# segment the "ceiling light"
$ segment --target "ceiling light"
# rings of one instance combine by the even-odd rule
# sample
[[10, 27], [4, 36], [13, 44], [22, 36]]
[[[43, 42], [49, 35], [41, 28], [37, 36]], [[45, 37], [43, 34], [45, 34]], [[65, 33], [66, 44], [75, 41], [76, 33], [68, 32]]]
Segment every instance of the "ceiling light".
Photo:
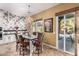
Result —
[[28, 7], [27, 13], [29, 16], [31, 12], [30, 9], [31, 6], [29, 4]]

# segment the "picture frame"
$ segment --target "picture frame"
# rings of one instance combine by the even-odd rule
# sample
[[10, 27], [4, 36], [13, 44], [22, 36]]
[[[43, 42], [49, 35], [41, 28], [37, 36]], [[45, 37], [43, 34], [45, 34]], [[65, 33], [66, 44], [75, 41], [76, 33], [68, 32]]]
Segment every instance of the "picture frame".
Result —
[[47, 18], [49, 19], [44, 19], [44, 31], [47, 32], [53, 32], [53, 18]]

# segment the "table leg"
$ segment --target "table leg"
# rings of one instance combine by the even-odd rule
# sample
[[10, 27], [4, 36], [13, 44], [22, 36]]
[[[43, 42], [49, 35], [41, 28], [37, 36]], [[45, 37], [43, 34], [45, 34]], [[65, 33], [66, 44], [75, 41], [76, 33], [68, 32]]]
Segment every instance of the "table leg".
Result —
[[41, 48], [41, 54], [43, 50], [43, 43], [40, 45], [42, 45]]
[[42, 44], [42, 52], [43, 50], [43, 42]]
[[33, 50], [33, 45], [31, 39], [30, 41], [30, 56], [32, 56]]

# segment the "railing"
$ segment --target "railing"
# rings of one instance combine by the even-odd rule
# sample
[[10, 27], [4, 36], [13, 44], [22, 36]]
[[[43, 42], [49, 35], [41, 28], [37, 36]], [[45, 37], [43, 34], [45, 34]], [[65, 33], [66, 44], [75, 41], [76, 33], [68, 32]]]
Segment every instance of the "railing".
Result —
[[[15, 33], [16, 30], [2, 30], [5, 32], [13, 32], [14, 31]], [[28, 31], [26, 30], [17, 30], [19, 31]]]
[[[3, 30], [3, 35], [12, 35], [16, 34], [16, 30]], [[23, 31], [28, 31], [26, 30], [18, 30], [18, 32]]]

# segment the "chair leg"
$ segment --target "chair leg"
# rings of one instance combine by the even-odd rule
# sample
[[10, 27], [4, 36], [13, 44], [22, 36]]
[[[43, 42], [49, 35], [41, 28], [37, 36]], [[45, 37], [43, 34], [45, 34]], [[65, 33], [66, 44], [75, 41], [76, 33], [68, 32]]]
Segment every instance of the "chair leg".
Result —
[[22, 49], [23, 53], [23, 57], [25, 53], [24, 52], [24, 48]]
[[18, 43], [16, 46], [16, 52], [18, 49]]
[[20, 54], [21, 56], [21, 47], [19, 48]]
[[39, 48], [37, 49], [38, 51], [38, 57], [39, 55]]
[[42, 47], [40, 49], [42, 54]]

